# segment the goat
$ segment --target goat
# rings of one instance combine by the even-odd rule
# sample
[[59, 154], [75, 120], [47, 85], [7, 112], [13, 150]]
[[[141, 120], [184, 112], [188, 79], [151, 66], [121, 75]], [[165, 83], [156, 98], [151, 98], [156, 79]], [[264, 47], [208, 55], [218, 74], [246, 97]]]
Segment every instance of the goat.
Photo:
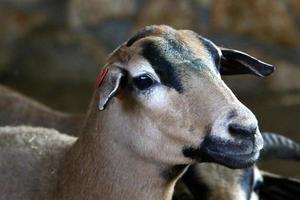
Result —
[[[273, 187], [277, 182], [281, 188], [279, 191], [283, 192], [285, 199], [292, 199], [293, 196], [298, 197], [300, 191], [293, 189], [297, 185], [297, 181], [287, 179], [283, 177], [277, 177], [262, 171], [255, 167], [245, 170], [231, 170], [216, 164], [204, 164], [191, 166], [184, 177], [185, 181], [188, 183], [189, 187], [194, 188], [193, 192], [196, 197], [203, 200], [215, 198], [211, 196], [222, 196], [214, 199], [249, 199], [250, 195], [252, 199], [257, 199], [261, 196], [274, 194], [267, 191], [267, 188]], [[10, 124], [17, 125], [24, 122], [28, 125], [36, 126], [36, 125], [50, 128], [54, 128], [62, 132], [75, 136], [78, 134], [77, 127], [74, 125], [83, 120], [83, 116], [79, 115], [75, 117], [69, 114], [65, 114], [51, 109], [32, 99], [5, 87], [0, 86], [0, 104], [5, 109], [0, 112], [2, 116], [9, 116], [0, 122]], [[263, 135], [266, 144], [261, 152], [261, 156], [263, 160], [276, 159], [300, 160], [300, 146], [284, 137], [264, 132]], [[181, 180], [176, 183], [175, 192], [173, 196], [173, 200], [182, 200], [195, 199], [185, 184]], [[14, 108], [20, 108], [20, 104], [22, 108], [22, 115], [17, 115], [17, 113], [10, 111]], [[69, 118], [67, 121], [76, 120], [71, 123], [66, 123], [66, 120], [62, 120], [60, 116], [65, 116]], [[215, 179], [211, 178], [207, 181], [206, 173], [211, 177], [215, 177]], [[210, 188], [210, 193], [214, 195], [209, 195], [206, 188]], [[246, 187], [252, 189], [251, 192], [245, 190]], [[32, 110], [38, 110], [38, 112], [28, 113]], [[37, 129], [42, 133], [46, 129]], [[31, 115], [30, 120], [28, 120], [28, 115]], [[242, 188], [241, 180], [244, 180]], [[38, 120], [43, 119], [42, 122]], [[204, 185], [201, 187], [198, 185]], [[278, 198], [283, 198], [279, 196]]]
[[81, 127], [82, 121], [81, 123], [82, 117], [79, 115], [73, 115], [60, 112], [52, 109], [35, 100], [6, 87], [0, 85], [0, 126], [7, 126], [26, 125], [44, 127], [54, 128], [62, 132], [67, 133], [73, 135], [78, 135]]
[[[174, 200], [188, 199], [201, 200], [253, 200], [261, 199], [268, 200], [281, 200], [286, 199], [291, 200], [298, 199], [300, 194], [300, 181], [279, 176], [262, 171], [256, 166], [244, 169], [239, 169], [233, 170], [217, 164], [209, 163], [202, 163], [191, 166], [184, 175], [178, 182], [184, 190], [182, 189], [175, 195]], [[261, 153], [261, 160], [277, 159], [290, 160], [300, 160], [300, 145], [289, 139], [283, 136], [272, 133], [263, 133], [264, 143], [264, 147]]]
[[[205, 187], [210, 189], [210, 193], [223, 198], [215, 198], [216, 199], [246, 199], [251, 196], [251, 199], [259, 199], [260, 196], [267, 195], [278, 195], [271, 190], [266, 188], [274, 187], [274, 184], [280, 184], [275, 189], [283, 194], [284, 198], [280, 196], [276, 198], [289, 199], [299, 196], [300, 191], [295, 186], [299, 186], [296, 181], [287, 179], [287, 178], [275, 176], [260, 170], [256, 167], [246, 170], [234, 170], [234, 171], [216, 164], [203, 164], [190, 167], [184, 178], [188, 182], [190, 187], [197, 188], [193, 190], [195, 196], [199, 199], [204, 200], [213, 198], [212, 195], [207, 194]], [[56, 111], [53, 110], [32, 99], [12, 90], [2, 86], [0, 86], [1, 95], [0, 102], [4, 109], [18, 108], [23, 107], [22, 111], [23, 115], [17, 116], [17, 113], [6, 112], [2, 110], [1, 115], [5, 116], [9, 115], [8, 119], [3, 119], [2, 123], [6, 123], [11, 124], [24, 122], [33, 126], [40, 125], [45, 127], [58, 129], [59, 131], [64, 132], [62, 127], [69, 127], [66, 133], [73, 135], [78, 133], [76, 126], [69, 126], [69, 124], [77, 124], [76, 121], [83, 121], [82, 116], [74, 116]], [[263, 160], [274, 159], [279, 159], [300, 160], [300, 146], [281, 136], [270, 134], [264, 132], [263, 136], [266, 142], [263, 151], [261, 151], [261, 156]], [[173, 198], [177, 200], [186, 199], [184, 200], [195, 199], [182, 181], [177, 181], [175, 189], [175, 194]], [[201, 176], [201, 174], [209, 174], [217, 179], [209, 179], [214, 185], [207, 183], [205, 177]], [[66, 123], [65, 120], [61, 120], [59, 116], [65, 116], [70, 117], [71, 120], [76, 120], [74, 123]], [[47, 132], [47, 129], [37, 129], [39, 133]], [[251, 194], [245, 190], [245, 186], [252, 189]], [[245, 180], [243, 188], [240, 181], [242, 176], [244, 181]], [[36, 112], [27, 114], [31, 110], [40, 110]], [[200, 187], [200, 179], [204, 187], [198, 188]], [[44, 120], [39, 121], [42, 114]], [[28, 115], [34, 116], [28, 120]], [[226, 175], [230, 174], [231, 180]], [[264, 199], [273, 199], [267, 197]], [[13, 104], [8, 106], [7, 103]], [[276, 189], [280, 186], [280, 190]], [[19, 118], [16, 121], [16, 116]], [[250, 169], [252, 172], [248, 173]], [[56, 113], [62, 113], [60, 115]]]
[[[5, 180], [0, 190], [0, 194], [7, 199], [56, 199], [60, 200], [79, 199], [104, 199], [108, 200], [123, 199], [170, 200], [177, 180], [192, 163], [207, 161], [214, 162], [233, 168], [241, 168], [253, 165], [258, 158], [263, 142], [255, 117], [234, 95], [221, 79], [220, 75], [241, 74], [254, 74], [260, 76], [267, 76], [273, 72], [274, 67], [244, 53], [234, 50], [219, 48], [210, 41], [191, 31], [185, 30], [176, 30], [167, 26], [149, 26], [135, 35], [111, 54], [97, 80], [97, 88], [92, 97], [82, 132], [77, 139], [70, 136], [62, 135], [62, 142], [54, 141], [60, 145], [51, 144], [59, 134], [38, 134], [32, 129], [27, 132], [20, 128], [0, 128], [1, 153], [0, 180]], [[34, 148], [31, 144], [33, 140], [37, 141]], [[51, 154], [54, 145], [56, 152]], [[14, 178], [9, 179], [6, 173]], [[28, 173], [34, 171], [38, 173]]]

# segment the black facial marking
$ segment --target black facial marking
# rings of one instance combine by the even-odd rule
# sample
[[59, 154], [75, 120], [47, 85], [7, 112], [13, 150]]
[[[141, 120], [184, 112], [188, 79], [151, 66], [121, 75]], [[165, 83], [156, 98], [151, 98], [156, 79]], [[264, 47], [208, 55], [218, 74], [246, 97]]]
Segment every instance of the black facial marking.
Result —
[[148, 33], [145, 31], [143, 32], [139, 32], [132, 37], [127, 41], [126, 46], [128, 47], [132, 46], [135, 42], [142, 38], [146, 37]]
[[190, 166], [186, 173], [183, 175], [182, 179], [181, 179], [191, 192], [195, 198], [196, 196], [198, 200], [199, 199], [208, 199], [208, 198], [210, 195], [211, 191], [207, 186], [206, 184], [202, 182], [200, 178], [197, 178], [196, 170], [195, 166]]
[[220, 62], [220, 56], [218, 51], [211, 41], [195, 33], [196, 36], [204, 46], [205, 46], [209, 53], [212, 57], [217, 68], [217, 70], [219, 70]]
[[185, 146], [182, 150], [183, 155], [186, 157], [193, 159], [198, 160], [201, 155], [200, 148], [186, 147]]
[[228, 113], [227, 118], [227, 120], [230, 120], [236, 117], [237, 117], [238, 114], [236, 110], [232, 110]]
[[233, 169], [240, 168], [244, 168], [252, 166], [255, 161], [256, 161], [258, 152], [253, 150], [253, 140], [249, 139], [240, 140], [237, 142], [233, 140], [224, 140], [224, 139], [212, 136], [207, 136], [198, 147], [190, 146], [185, 146], [182, 150], [183, 156], [190, 158], [199, 162], [215, 162], [226, 166]]
[[126, 46], [128, 47], [132, 46], [135, 42], [145, 37], [146, 37], [152, 33], [155, 33], [157, 31], [157, 27], [153, 26], [147, 26], [147, 27], [139, 31], [135, 34], [127, 41]]
[[[187, 147], [187, 146], [182, 149], [182, 152], [185, 157], [191, 158], [197, 160], [198, 160], [200, 156], [199, 154], [201, 154], [201, 151], [200, 146], [201, 146], [200, 144], [198, 148], [191, 147]], [[210, 135], [211, 133], [212, 128], [212, 124], [208, 124], [205, 128], [205, 135]]]
[[246, 196], [246, 199], [249, 200], [251, 196], [252, 189], [254, 178], [254, 168], [252, 167], [248, 168], [247, 168], [243, 170], [243, 173], [240, 178], [241, 187], [243, 190]]
[[187, 169], [188, 165], [178, 165], [174, 166], [170, 168], [166, 169], [161, 172], [161, 176], [166, 180], [168, 181], [173, 180], [179, 176]]
[[[144, 44], [142, 54], [150, 63], [154, 69], [155, 71], [159, 76], [163, 84], [169, 87], [173, 88], [180, 93], [184, 92], [183, 91], [183, 86], [180, 80], [178, 73], [173, 65], [173, 63], [169, 62], [164, 56], [163, 54], [153, 42], [149, 42]], [[164, 52], [164, 54], [170, 53], [168, 52]]]
[[192, 52], [189, 48], [185, 47], [185, 45], [178, 40], [173, 39], [169, 38], [167, 40], [168, 44], [167, 51], [169, 52], [165, 52], [173, 55], [171, 56], [174, 56], [175, 60], [179, 61], [182, 60], [190, 60], [190, 61], [194, 59], [194, 57], [192, 57]]
[[223, 153], [236, 154], [240, 154], [244, 152], [249, 152], [253, 150], [253, 143], [252, 139], [247, 139], [237, 142], [233, 140], [224, 140], [224, 139], [212, 136], [209, 136], [205, 138], [201, 145], [201, 148], [207, 148], [211, 150], [211, 151]]

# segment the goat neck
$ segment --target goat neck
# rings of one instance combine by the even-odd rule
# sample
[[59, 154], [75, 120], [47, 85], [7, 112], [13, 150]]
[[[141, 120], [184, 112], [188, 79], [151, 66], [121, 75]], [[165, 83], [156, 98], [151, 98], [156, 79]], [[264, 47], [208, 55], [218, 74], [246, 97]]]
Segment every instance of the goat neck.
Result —
[[110, 122], [116, 122], [120, 114], [113, 106], [99, 115], [94, 111], [88, 112], [89, 119], [86, 120], [86, 127], [76, 143], [67, 154], [65, 161], [61, 166], [60, 175], [61, 178], [58, 187], [57, 195], [54, 199], [62, 199], [66, 200], [73, 199], [97, 199], [114, 200], [118, 199], [131, 200], [171, 200], [175, 183], [180, 176], [186, 170], [186, 166], [171, 167], [170, 165], [161, 163], [154, 163], [143, 157], [132, 153], [130, 147], [122, 145], [120, 141], [120, 135], [127, 135], [132, 134], [132, 129], [120, 126], [116, 123], [107, 123]]

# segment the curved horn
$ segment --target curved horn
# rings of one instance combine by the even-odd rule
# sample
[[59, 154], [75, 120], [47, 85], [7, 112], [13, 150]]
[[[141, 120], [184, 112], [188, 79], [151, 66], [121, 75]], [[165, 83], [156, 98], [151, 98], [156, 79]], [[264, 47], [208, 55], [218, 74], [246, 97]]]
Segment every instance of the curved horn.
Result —
[[261, 160], [269, 160], [273, 159], [282, 160], [300, 160], [300, 144], [299, 144], [288, 138], [284, 136], [273, 133], [266, 133], [266, 132], [262, 134], [264, 141], [264, 148], [261, 150], [260, 155]]

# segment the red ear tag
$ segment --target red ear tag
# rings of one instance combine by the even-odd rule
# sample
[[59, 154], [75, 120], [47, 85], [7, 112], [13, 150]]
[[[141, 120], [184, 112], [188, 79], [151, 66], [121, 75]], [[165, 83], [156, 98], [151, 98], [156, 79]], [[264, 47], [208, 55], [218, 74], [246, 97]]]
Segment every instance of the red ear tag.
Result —
[[108, 67], [104, 67], [100, 72], [96, 81], [96, 88], [100, 87], [100, 86], [102, 83], [108, 71]]

